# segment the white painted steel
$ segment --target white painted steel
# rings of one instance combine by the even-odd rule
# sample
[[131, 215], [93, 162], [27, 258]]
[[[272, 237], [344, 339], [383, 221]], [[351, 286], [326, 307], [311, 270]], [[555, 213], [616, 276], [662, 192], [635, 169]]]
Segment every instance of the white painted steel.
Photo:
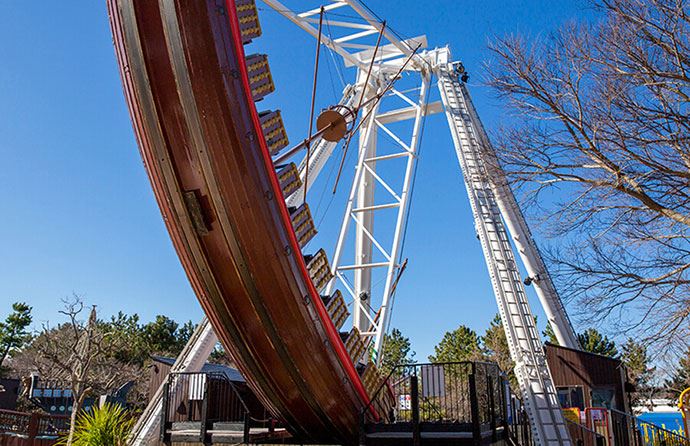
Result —
[[408, 156], [401, 193], [399, 199], [399, 206], [393, 238], [392, 247], [379, 315], [379, 324], [374, 327], [376, 332], [373, 351], [377, 364], [379, 366], [384, 355], [378, 355], [382, 350], [384, 335], [387, 331], [390, 323], [394, 296], [392, 286], [399, 270], [398, 260], [400, 256], [409, 202], [411, 194], [413, 174], [417, 156], [423, 122], [425, 115], [430, 78], [430, 72], [421, 72], [421, 88], [418, 100], [415, 106], [416, 110], [410, 141], [406, 148]]
[[468, 100], [468, 111], [475, 126], [476, 133], [483, 149], [482, 154], [484, 158], [489, 180], [495, 195], [496, 201], [512, 239], [546, 315], [560, 345], [578, 350], [581, 348], [576, 334], [535, 241], [529, 228], [515, 196], [508, 182], [505, 172], [501, 167], [496, 153], [472, 103]]
[[555, 386], [547, 364], [536, 322], [528, 303], [507, 232], [504, 225], [486, 164], [486, 141], [477, 136], [479, 123], [471, 109], [471, 101], [463, 83], [459, 81], [451, 63], [437, 66], [438, 83], [470, 202], [475, 221], [475, 227], [481, 243], [512, 357], [515, 362], [515, 373], [518, 380], [536, 444], [543, 446], [571, 445], [568, 429], [559, 405]]
[[[353, 325], [360, 333], [369, 329], [369, 323], [367, 317], [371, 310], [371, 295], [372, 273], [371, 268], [356, 268], [354, 272], [354, 303], [352, 311]], [[355, 265], [364, 265], [371, 264], [373, 256], [372, 246], [375, 241], [373, 234], [374, 230], [374, 217], [373, 212], [366, 212], [359, 214], [355, 228]], [[368, 169], [367, 162], [362, 162], [363, 170], [358, 181], [355, 207], [360, 208], [370, 207], [374, 205], [374, 195], [376, 187], [375, 173]], [[364, 159], [376, 156], [377, 146], [377, 127], [369, 120], [364, 122], [359, 131], [359, 152], [363, 155]], [[358, 84], [363, 85], [369, 75], [367, 71], [360, 70], [358, 74]], [[370, 108], [379, 106], [373, 104], [362, 109], [362, 116], [366, 116], [371, 111], [373, 115], [377, 114]], [[368, 94], [369, 89], [361, 91], [362, 97], [367, 98], [374, 95]], [[377, 247], [382, 250], [380, 244], [376, 241]], [[351, 219], [352, 215], [345, 217]]]
[[[414, 106], [414, 113], [397, 114], [391, 122], [412, 121], [408, 138], [403, 138], [378, 121], [378, 115], [374, 109], [369, 119], [361, 127], [358, 163], [332, 263], [334, 278], [327, 286], [326, 293], [332, 293], [338, 281], [350, 295], [353, 301], [353, 326], [357, 327], [361, 334], [371, 339], [374, 358], [378, 363], [383, 356], [377, 354], [381, 349], [384, 334], [389, 324], [393, 301], [392, 286], [399, 270], [399, 259], [412, 184], [412, 180], [421, 129], [427, 107], [427, 97], [430, 81], [430, 74], [426, 73], [421, 78], [418, 97], [415, 102], [399, 92], [391, 94]], [[389, 248], [385, 248], [375, 236], [373, 228], [376, 212], [395, 208], [395, 226]], [[377, 163], [400, 158], [407, 158], [399, 172], [402, 185], [399, 192], [377, 173]], [[377, 156], [377, 129], [382, 130], [401, 147], [404, 151]], [[355, 245], [354, 262], [345, 265], [342, 254], [351, 222], [355, 223]], [[385, 284], [381, 295], [373, 296], [371, 290], [372, 272], [373, 268], [385, 268]], [[393, 198], [393, 202], [375, 204], [373, 194], [376, 183]], [[381, 303], [375, 318], [369, 304], [374, 298]], [[343, 273], [353, 269], [355, 278], [353, 287], [348, 282]], [[373, 262], [374, 247], [384, 258], [386, 262]], [[366, 301], [361, 298], [367, 296]]]

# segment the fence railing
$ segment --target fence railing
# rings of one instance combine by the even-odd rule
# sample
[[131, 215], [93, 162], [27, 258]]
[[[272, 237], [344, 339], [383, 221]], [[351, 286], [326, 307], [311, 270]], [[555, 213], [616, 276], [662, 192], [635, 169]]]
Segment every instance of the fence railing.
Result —
[[679, 434], [650, 423], [640, 420], [629, 414], [611, 409], [611, 426], [615, 444], [623, 444], [633, 446], [690, 446], [690, 439]]
[[[576, 446], [606, 446], [606, 440], [604, 436], [593, 430], [579, 423], [577, 423], [565, 418], [573, 445]], [[621, 446], [628, 446], [628, 443], [622, 443]]]
[[516, 396], [509, 392], [508, 423], [508, 438], [513, 445], [528, 446], [532, 446], [533, 445], [531, 428], [528, 415], [522, 405], [522, 401]]
[[411, 364], [396, 366], [373, 394], [370, 403], [361, 413], [362, 433], [370, 425], [398, 423], [402, 426], [410, 428], [415, 437], [431, 423], [435, 424], [435, 429], [445, 426], [448, 430], [470, 432], [475, 440], [490, 436], [495, 439], [501, 436], [507, 435], [508, 422], [507, 399], [509, 395], [508, 386], [504, 376], [496, 364], [481, 362], [449, 362], [439, 363]]
[[57, 438], [67, 433], [69, 429], [70, 420], [69, 416], [63, 415], [52, 415], [37, 413], [32, 413], [4, 410], [0, 410], [0, 434], [9, 434], [22, 437], [33, 440], [39, 438]]
[[27, 413], [8, 410], [0, 410], [0, 432], [4, 433], [27, 434], [29, 429], [31, 414]]
[[238, 390], [224, 373], [170, 373], [164, 387], [160, 439], [164, 442], [169, 442], [175, 425], [183, 425], [187, 427], [194, 425], [199, 427], [199, 441], [205, 444], [209, 441], [208, 431], [213, 429], [213, 423], [224, 422], [242, 428], [244, 443], [248, 443], [251, 418], [249, 411]]

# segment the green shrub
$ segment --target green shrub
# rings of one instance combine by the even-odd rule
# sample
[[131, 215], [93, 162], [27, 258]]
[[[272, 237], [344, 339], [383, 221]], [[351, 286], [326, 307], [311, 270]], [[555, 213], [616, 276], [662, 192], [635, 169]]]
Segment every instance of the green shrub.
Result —
[[[100, 408], [95, 407], [80, 414], [77, 419], [73, 435], [72, 446], [124, 446], [135, 421], [128, 413], [125, 409], [120, 406], [107, 403]], [[66, 445], [68, 440], [66, 435], [56, 444], [61, 445]]]

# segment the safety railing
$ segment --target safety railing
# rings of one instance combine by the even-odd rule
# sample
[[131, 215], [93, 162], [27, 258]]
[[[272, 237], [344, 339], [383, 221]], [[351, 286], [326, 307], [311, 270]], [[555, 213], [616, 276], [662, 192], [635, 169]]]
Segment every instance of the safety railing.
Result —
[[5, 433], [24, 434], [28, 433], [31, 416], [31, 414], [27, 413], [8, 410], [0, 410], [0, 432]]
[[251, 419], [249, 411], [238, 390], [224, 373], [171, 373], [164, 385], [160, 440], [167, 443], [171, 441], [171, 436], [176, 427], [182, 430], [199, 429], [199, 441], [205, 444], [210, 441], [208, 432], [213, 429], [214, 423], [226, 423], [234, 428], [241, 429], [244, 443], [248, 443]]
[[[567, 425], [573, 446], [607, 446], [606, 442], [606, 438], [597, 432], [579, 423], [574, 422], [566, 418], [565, 420]], [[627, 446], [628, 442], [621, 445]]]
[[680, 434], [650, 423], [641, 420], [629, 414], [612, 409], [610, 411], [612, 432], [614, 441], [616, 445], [623, 444], [633, 446], [690, 446], [690, 439]]
[[5, 435], [11, 435], [26, 438], [30, 440], [43, 438], [44, 439], [54, 439], [62, 436], [69, 431], [70, 417], [65, 415], [52, 415], [37, 413], [31, 413], [8, 410], [0, 410], [0, 434]]
[[508, 401], [509, 405], [507, 414], [508, 428], [508, 440], [511, 445], [528, 446], [533, 446], [531, 426], [529, 422], [529, 418], [525, 409], [522, 405], [521, 399], [514, 395], [509, 390]]
[[473, 438], [480, 440], [489, 436], [495, 439], [507, 435], [508, 419], [507, 405], [508, 387], [505, 378], [496, 364], [481, 362], [450, 362], [440, 363], [411, 364], [396, 366], [373, 394], [370, 403], [361, 413], [362, 433], [372, 426], [383, 424], [395, 424], [412, 430], [413, 436], [419, 436], [424, 429], [434, 425], [433, 429], [437, 432], [441, 429], [468, 432]]

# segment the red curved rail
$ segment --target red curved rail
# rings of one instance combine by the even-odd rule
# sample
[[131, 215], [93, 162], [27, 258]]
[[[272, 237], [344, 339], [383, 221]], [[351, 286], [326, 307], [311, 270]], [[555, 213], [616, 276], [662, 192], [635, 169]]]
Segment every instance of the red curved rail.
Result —
[[[357, 431], [359, 413], [369, 400], [357, 372], [307, 272], [258, 119], [250, 88], [234, 1], [136, 0], [108, 0], [112, 32], [126, 97], [142, 157], [171, 238], [190, 281], [218, 336], [264, 404], [283, 419], [295, 436], [306, 441], [353, 442]], [[199, 208], [190, 211], [190, 195]]]

